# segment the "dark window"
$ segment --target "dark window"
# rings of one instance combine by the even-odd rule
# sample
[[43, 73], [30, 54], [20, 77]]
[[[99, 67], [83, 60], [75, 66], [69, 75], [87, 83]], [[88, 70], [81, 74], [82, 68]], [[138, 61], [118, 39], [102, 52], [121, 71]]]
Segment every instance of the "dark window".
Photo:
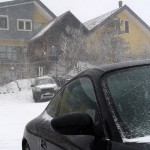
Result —
[[0, 16], [0, 29], [8, 29], [8, 17], [4, 16]]
[[[150, 112], [149, 114], [150, 106], [150, 66], [139, 66], [141, 67], [136, 67], [124, 69], [112, 72], [107, 75], [107, 80], [106, 78], [108, 89], [106, 90], [108, 95], [107, 96], [109, 95], [112, 101], [112, 102], [109, 103], [113, 104], [114, 101], [118, 114], [116, 113], [117, 118], [122, 118], [116, 123], [120, 123], [121, 126], [123, 124], [119, 122], [123, 120], [124, 126], [128, 128], [127, 132], [129, 133], [125, 133], [126, 136], [133, 137], [138, 137], [145, 136], [150, 134], [149, 125], [150, 127]], [[115, 110], [115, 108], [112, 109]], [[114, 107], [113, 105], [111, 106]]]
[[7, 62], [11, 61], [15, 61], [16, 62], [21, 61], [25, 61], [25, 59], [24, 59], [26, 55], [26, 48], [24, 47], [18, 47], [20, 46], [16, 47], [4, 46], [0, 46], [0, 61], [9, 61]]
[[129, 22], [127, 21], [125, 21], [125, 33], [129, 33]]
[[47, 113], [52, 117], [57, 117], [59, 112], [60, 106], [61, 101], [63, 92], [65, 90], [61, 89], [56, 95], [53, 99], [53, 101], [52, 99], [46, 110]]
[[60, 107], [59, 116], [73, 112], [84, 112], [88, 114], [92, 117], [93, 120], [95, 120], [96, 103], [96, 99], [92, 83], [90, 79], [88, 78], [80, 78], [75, 80], [66, 86], [64, 91], [63, 94]]
[[50, 103], [47, 108], [46, 111], [51, 117], [55, 117], [59, 116], [73, 112], [84, 112], [88, 114], [92, 117], [93, 120], [95, 120], [96, 108], [96, 98], [91, 80], [87, 78], [81, 78], [73, 81], [67, 85], [60, 91], [59, 91]]
[[24, 22], [23, 21], [19, 21], [18, 24], [18, 29], [22, 29], [23, 31], [24, 27]]
[[26, 30], [31, 30], [31, 21], [26, 21]]
[[114, 22], [115, 32], [118, 33], [120, 32], [120, 19], [115, 19]]
[[32, 29], [32, 21], [30, 20], [24, 20], [20, 19], [22, 20], [18, 20], [17, 25], [18, 23], [18, 30], [27, 31], [31, 31]]

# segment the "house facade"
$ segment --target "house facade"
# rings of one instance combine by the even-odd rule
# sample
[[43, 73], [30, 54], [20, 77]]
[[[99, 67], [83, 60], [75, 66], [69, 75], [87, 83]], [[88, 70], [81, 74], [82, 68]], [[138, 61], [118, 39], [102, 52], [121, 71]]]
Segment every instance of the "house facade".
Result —
[[[130, 58], [126, 59], [139, 59], [141, 55], [142, 57], [148, 53], [150, 54], [150, 27], [140, 18], [126, 5], [122, 6], [122, 2], [119, 2], [119, 8], [116, 9], [105, 14], [88, 21], [83, 24], [70, 12], [65, 13], [56, 18], [34, 36], [29, 44], [29, 53], [30, 59], [34, 68], [34, 75], [47, 74], [58, 60], [58, 56], [60, 52], [61, 41], [60, 43], [62, 34], [66, 35], [66, 29], [68, 26], [72, 28], [77, 28], [75, 29], [83, 30], [86, 38], [86, 54], [91, 60], [95, 61], [99, 56], [94, 52], [98, 52], [103, 45], [99, 44], [102, 39], [102, 34], [110, 30], [108, 26], [110, 24], [112, 29], [115, 31], [115, 36], [124, 39], [125, 43], [128, 48], [126, 52], [124, 48], [116, 53], [121, 53], [121, 55], [125, 55]], [[105, 57], [105, 52], [102, 52], [100, 55]], [[114, 62], [112, 57], [110, 59], [110, 63]], [[119, 58], [123, 60], [127, 58]], [[120, 43], [120, 45], [122, 44], [124, 43]]]
[[16, 77], [20, 78], [25, 76], [26, 73], [24, 68], [28, 65], [27, 50], [28, 44], [34, 35], [52, 20], [57, 17], [49, 10], [49, 9], [38, 0], [14, 0], [16, 1], [11, 1], [0, 3], [0, 72], [1, 80], [5, 80], [12, 79]]
[[[126, 5], [122, 6], [122, 2], [119, 2], [119, 8], [100, 16], [86, 22], [82, 23], [69, 11], [57, 17], [39, 0], [15, 0], [11, 1], [0, 3], [0, 83], [4, 83], [5, 81], [14, 80], [20, 78], [25, 78], [30, 77], [41, 76], [48, 73], [57, 62], [61, 53], [61, 47], [63, 43], [65, 47], [65, 39], [70, 36], [68, 33], [68, 28], [77, 30], [82, 32], [86, 38], [86, 42], [84, 50], [86, 55], [90, 58], [91, 56], [95, 55], [95, 51], [99, 51], [99, 50], [102, 45], [99, 44], [102, 39], [102, 34], [110, 29], [105, 27], [111, 22], [111, 27], [115, 32], [115, 36], [123, 38], [128, 44], [129, 50], [128, 48], [127, 54], [132, 54], [132, 56], [150, 56], [150, 27], [140, 18]], [[105, 53], [100, 55], [105, 56]], [[96, 46], [99, 45], [100, 47]]]
[[101, 38], [102, 33], [106, 30], [108, 30], [105, 27], [111, 19], [112, 23], [111, 26], [116, 32], [116, 36], [123, 38], [128, 44], [128, 50], [127, 54], [137, 58], [138, 59], [144, 55], [145, 52], [145, 56], [148, 52], [150, 55], [150, 27], [140, 18], [126, 5], [123, 6], [121, 5], [116, 9], [103, 15], [88, 21], [83, 24], [89, 29], [90, 35], [89, 41], [87, 45], [87, 49], [90, 54], [94, 53], [94, 48], [96, 51], [96, 48], [91, 46], [91, 41], [97, 43], [99, 43], [99, 39]]
[[52, 21], [44, 28], [35, 35], [31, 40], [29, 44], [29, 48], [28, 53], [29, 51], [30, 62], [32, 63], [32, 67], [34, 71], [33, 76], [41, 76], [41, 75], [50, 73], [53, 67], [57, 62], [61, 53], [61, 46], [66, 43], [61, 43], [63, 42], [61, 41], [65, 42], [64, 39], [65, 38], [69, 36], [70, 36], [67, 30], [76, 30], [81, 31], [85, 36], [88, 32], [88, 31], [86, 27], [69, 11], [68, 11], [63, 14], [59, 16]]

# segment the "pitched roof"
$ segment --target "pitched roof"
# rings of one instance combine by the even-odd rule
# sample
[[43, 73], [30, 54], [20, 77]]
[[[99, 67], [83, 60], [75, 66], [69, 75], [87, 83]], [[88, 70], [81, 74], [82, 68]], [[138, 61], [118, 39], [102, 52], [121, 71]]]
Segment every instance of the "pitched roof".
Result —
[[90, 30], [94, 28], [95, 27], [100, 24], [113, 14], [113, 13], [117, 11], [119, 9], [116, 9], [112, 11], [107, 13], [95, 18], [84, 23], [85, 26]]
[[[45, 36], [45, 33], [58, 23], [62, 21], [67, 15], [71, 14], [73, 18], [74, 17], [75, 18], [80, 22], [70, 11], [68, 11], [64, 13], [53, 20], [40, 31], [30, 40], [33, 41], [43, 36], [44, 34]], [[83, 24], [83, 26], [87, 31], [87, 29]]]
[[10, 7], [14, 6], [19, 5], [30, 3], [35, 3], [42, 7], [44, 10], [54, 18], [57, 16], [52, 12], [39, 0], [13, 0], [15, 1], [11, 1], [1, 2], [0, 5], [0, 9], [3, 8]]
[[68, 12], [65, 12], [65, 13], [59, 16], [53, 20], [40, 31], [31, 39], [31, 41], [36, 39], [42, 36], [53, 26], [65, 16]]
[[150, 27], [138, 16], [126, 5], [123, 6], [110, 12], [100, 16], [94, 19], [88, 21], [83, 24], [91, 31], [96, 29], [97, 27], [102, 26], [105, 21], [108, 21], [106, 20], [117, 15], [121, 12], [125, 10], [126, 10], [136, 19], [146, 28], [150, 31]]

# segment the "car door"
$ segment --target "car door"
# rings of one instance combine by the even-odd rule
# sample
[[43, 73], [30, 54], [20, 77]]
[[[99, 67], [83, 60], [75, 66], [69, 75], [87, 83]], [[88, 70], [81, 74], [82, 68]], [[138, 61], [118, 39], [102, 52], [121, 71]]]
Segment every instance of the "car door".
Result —
[[[95, 124], [99, 119], [99, 113], [98, 109], [96, 96], [93, 84], [91, 79], [87, 77], [81, 77], [72, 81], [66, 85], [64, 87], [61, 91], [57, 93], [57, 94], [50, 104], [47, 108], [46, 110], [46, 114], [50, 115], [52, 117], [56, 117], [60, 116], [74, 112], [83, 112], [88, 114], [92, 119]], [[47, 141], [43, 144], [46, 144], [46, 149], [52, 149], [52, 143], [53, 143], [58, 146], [58, 150], [61, 148], [75, 150], [79, 149], [86, 150], [90, 150], [91, 146], [94, 141], [95, 137], [90, 135], [61, 135], [57, 133], [51, 129], [51, 134], [53, 134], [53, 136], [49, 136], [49, 141]], [[56, 146], [55, 149], [57, 150]]]

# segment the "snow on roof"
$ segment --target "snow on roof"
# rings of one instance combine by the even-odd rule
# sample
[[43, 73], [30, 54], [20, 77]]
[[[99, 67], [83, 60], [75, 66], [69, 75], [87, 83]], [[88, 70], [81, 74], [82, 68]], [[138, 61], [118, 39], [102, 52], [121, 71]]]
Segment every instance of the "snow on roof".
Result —
[[107, 13], [95, 18], [84, 23], [84, 24], [86, 27], [87, 28], [90, 30], [92, 29], [103, 22], [105, 20], [117, 11], [120, 9], [116, 9], [112, 11]]
[[52, 21], [39, 32], [30, 40], [35, 40], [37, 38], [41, 36], [52, 26], [53, 26], [54, 23], [55, 25], [56, 19], [55, 19]]
[[53, 20], [46, 26], [34, 36], [31, 40], [34, 40], [40, 37], [46, 33], [51, 27], [63, 17], [70, 11], [68, 11], [63, 14], [59, 16]]
[[45, 79], [49, 78], [54, 79], [52, 77], [48, 76], [43, 76], [39, 77], [36, 78], [40, 79]]
[[27, 4], [31, 3], [38, 4], [42, 9], [53, 17], [55, 18], [56, 16], [53, 12], [48, 9], [40, 0], [9, 0], [5, 2], [0, 2], [0, 8], [14, 7], [15, 6]]

